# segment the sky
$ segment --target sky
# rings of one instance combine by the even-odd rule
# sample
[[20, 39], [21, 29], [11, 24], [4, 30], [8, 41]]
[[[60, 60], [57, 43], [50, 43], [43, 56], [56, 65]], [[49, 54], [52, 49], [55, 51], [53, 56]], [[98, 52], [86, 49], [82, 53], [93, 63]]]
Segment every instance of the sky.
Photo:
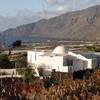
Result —
[[94, 5], [98, 5], [100, 4], [100, 0], [0, 0], [0, 31], [6, 30], [6, 29], [15, 27], [21, 25], [37, 21], [43, 18], [48, 18], [53, 17], [58, 15], [62, 15], [60, 14], [65, 13], [71, 11], [75, 10], [74, 11], [86, 8]]

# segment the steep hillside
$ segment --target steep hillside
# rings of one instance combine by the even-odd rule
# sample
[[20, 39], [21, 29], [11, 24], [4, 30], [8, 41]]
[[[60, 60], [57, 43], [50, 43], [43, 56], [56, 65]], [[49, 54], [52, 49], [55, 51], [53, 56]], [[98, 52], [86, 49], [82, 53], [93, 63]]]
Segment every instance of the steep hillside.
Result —
[[100, 7], [99, 5], [97, 6], [92, 7], [82, 10], [73, 12], [69, 12], [60, 16], [55, 17], [47, 20], [45, 19], [43, 19], [35, 23], [33, 23], [17, 27], [13, 29], [9, 29], [3, 32], [4, 34], [11, 35], [15, 35], [28, 34], [32, 36], [47, 37], [59, 38], [72, 39], [89, 40], [100, 40]]

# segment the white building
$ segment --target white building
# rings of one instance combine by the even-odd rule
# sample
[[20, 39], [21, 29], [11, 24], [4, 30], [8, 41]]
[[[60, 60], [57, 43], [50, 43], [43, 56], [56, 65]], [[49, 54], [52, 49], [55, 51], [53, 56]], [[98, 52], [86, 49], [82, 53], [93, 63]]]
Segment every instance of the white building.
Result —
[[35, 68], [42, 67], [44, 70], [45, 74], [47, 74], [53, 70], [54, 68], [56, 71], [63, 72], [71, 72], [79, 70], [89, 69], [93, 69], [91, 68], [98, 66], [98, 60], [96, 54], [93, 55], [93, 53], [89, 54], [91, 53], [76, 53], [69, 51], [66, 50], [64, 46], [57, 46], [52, 52], [48, 51], [44, 52], [46, 51], [36, 51], [38, 50], [32, 51], [28, 51], [27, 54], [27, 58], [28, 64], [29, 64], [33, 66], [35, 66]]

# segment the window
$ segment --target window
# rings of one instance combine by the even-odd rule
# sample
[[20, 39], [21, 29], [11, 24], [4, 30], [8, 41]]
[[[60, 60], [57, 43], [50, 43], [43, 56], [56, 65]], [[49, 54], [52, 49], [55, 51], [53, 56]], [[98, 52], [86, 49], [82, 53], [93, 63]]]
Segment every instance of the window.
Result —
[[73, 66], [73, 60], [71, 59], [66, 59], [65, 61], [64, 59], [63, 65], [66, 66]]
[[67, 59], [67, 66], [73, 66], [73, 60]]

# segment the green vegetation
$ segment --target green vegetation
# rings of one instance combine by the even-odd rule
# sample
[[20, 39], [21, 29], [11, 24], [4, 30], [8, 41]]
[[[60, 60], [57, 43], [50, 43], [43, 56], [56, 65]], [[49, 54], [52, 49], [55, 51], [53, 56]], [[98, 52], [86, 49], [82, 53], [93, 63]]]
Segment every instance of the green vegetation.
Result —
[[25, 57], [27, 57], [26, 53], [16, 53], [18, 54], [10, 55], [9, 58], [12, 64], [12, 67], [16, 68], [20, 68], [27, 67], [27, 58]]
[[94, 45], [90, 46], [86, 46], [87, 50], [92, 51], [96, 51], [96, 46]]
[[16, 70], [18, 74], [23, 76], [24, 80], [31, 81], [32, 81], [32, 80], [34, 77], [35, 73], [34, 69], [32, 69], [28, 67], [29, 68], [19, 68]]
[[12, 62], [15, 64], [15, 68], [22, 68], [27, 66], [27, 61], [24, 59], [18, 58], [20, 59], [18, 59]]
[[94, 44], [91, 46], [86, 46], [86, 49], [90, 51], [100, 52], [100, 47], [99, 47]]
[[3, 68], [9, 68], [11, 63], [10, 62], [8, 56], [5, 54], [0, 54], [0, 67]]

